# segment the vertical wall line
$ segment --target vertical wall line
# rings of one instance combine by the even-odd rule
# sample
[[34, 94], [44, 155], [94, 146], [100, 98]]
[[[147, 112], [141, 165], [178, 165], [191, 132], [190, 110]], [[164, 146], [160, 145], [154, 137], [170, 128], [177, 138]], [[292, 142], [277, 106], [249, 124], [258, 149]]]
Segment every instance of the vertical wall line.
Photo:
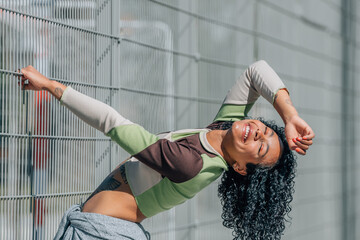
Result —
[[[115, 40], [111, 38], [110, 41], [110, 86], [113, 86], [113, 43]], [[113, 35], [113, 0], [111, 0], [110, 3], [110, 34]], [[109, 173], [111, 173], [112, 169], [112, 146], [113, 144], [110, 140], [109, 143]], [[112, 95], [114, 90], [111, 87], [109, 90], [109, 105], [113, 107]]]
[[258, 31], [259, 11], [259, 0], [255, 0], [254, 3], [254, 9], [253, 20], [254, 24], [253, 29], [254, 33], [253, 38], [253, 61], [255, 61], [259, 59], [259, 44]]
[[[97, 81], [98, 67], [97, 61], [98, 57], [98, 45], [97, 47], [98, 42], [97, 40], [98, 36], [96, 35], [94, 35], [94, 69], [94, 82], [96, 85]], [[97, 168], [96, 163], [97, 151], [96, 144], [94, 148], [93, 146], [93, 156], [95, 156], [95, 158], [93, 162], [94, 164], [94, 168], [92, 174], [94, 175], [93, 182], [91, 187], [94, 188], [95, 188], [96, 183], [98, 180]], [[99, 20], [99, 11], [98, 13], [99, 7], [100, 5], [99, 0], [95, 0], [96, 2], [96, 6], [94, 10], [94, 27], [96, 32], [98, 29], [97, 25]], [[97, 95], [97, 90], [98, 89], [94, 88], [94, 96], [96, 99]], [[93, 141], [92, 144], [94, 144]]]
[[353, 168], [355, 160], [354, 143], [355, 138], [354, 131], [355, 127], [354, 108], [354, 103], [355, 99], [352, 90], [354, 87], [354, 80], [351, 71], [354, 61], [354, 57], [352, 44], [355, 40], [353, 34], [353, 22], [351, 17], [354, 10], [353, 7], [354, 3], [353, 0], [342, 0], [342, 7], [345, 11], [342, 11], [342, 20], [341, 29], [343, 38], [342, 45], [342, 56], [343, 60], [342, 69], [342, 81], [343, 85], [342, 102], [342, 115], [343, 141], [342, 154], [343, 158], [342, 165], [342, 190], [343, 194], [342, 205], [342, 221], [343, 225], [342, 230], [342, 239], [347, 240], [355, 240], [355, 223], [353, 216], [355, 209], [352, 191], [354, 190], [353, 173], [352, 166]]

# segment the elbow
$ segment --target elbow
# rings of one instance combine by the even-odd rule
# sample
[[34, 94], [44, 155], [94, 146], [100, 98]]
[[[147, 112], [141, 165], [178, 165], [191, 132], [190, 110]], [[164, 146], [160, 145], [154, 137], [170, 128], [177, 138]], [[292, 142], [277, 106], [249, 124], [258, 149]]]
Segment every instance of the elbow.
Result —
[[264, 60], [259, 60], [255, 62], [248, 67], [251, 69], [260, 69], [266, 67], [268, 67], [269, 66], [267, 62]]
[[[268, 64], [265, 60], [259, 60], [250, 65], [246, 71], [247, 77], [253, 80], [256, 79], [261, 78], [260, 76], [265, 74], [270, 68], [270, 67]], [[261, 73], [263, 74], [260, 74]]]

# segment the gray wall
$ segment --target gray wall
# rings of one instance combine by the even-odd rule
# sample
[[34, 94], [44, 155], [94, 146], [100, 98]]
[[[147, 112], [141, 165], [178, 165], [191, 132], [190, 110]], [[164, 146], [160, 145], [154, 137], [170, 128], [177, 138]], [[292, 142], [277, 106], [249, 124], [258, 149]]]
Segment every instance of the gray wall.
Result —
[[[325, 0], [225, 0], [167, 0], [157, 1], [153, 0], [89, 1], [0, 1], [0, 95], [1, 99], [0, 204], [0, 239], [47, 239], [54, 234], [62, 213], [72, 204], [84, 199], [115, 166], [128, 155], [102, 135], [82, 123], [56, 102], [53, 98], [42, 107], [47, 111], [48, 122], [44, 123], [36, 113], [35, 94], [21, 92], [17, 87], [14, 69], [32, 64], [49, 77], [60, 80], [87, 94], [110, 104], [126, 117], [153, 132], [160, 132], [174, 129], [203, 127], [211, 122], [228, 90], [247, 65], [258, 59], [264, 59], [276, 70], [288, 88], [294, 104], [303, 118], [311, 125], [316, 134], [315, 144], [305, 157], [299, 157], [291, 224], [287, 228], [283, 239], [360, 239], [359, 193], [360, 189], [358, 152], [359, 112], [358, 108], [360, 87], [356, 79], [359, 68], [359, 42], [360, 6], [355, 1]], [[217, 184], [215, 183], [184, 204], [144, 221], [144, 225], [152, 234], [152, 239], [231, 239], [231, 231], [221, 226], [221, 208], [217, 195]], [[261, 98], [249, 114], [255, 117], [261, 116], [282, 122], [270, 104]], [[45, 148], [52, 154], [39, 158], [49, 163], [43, 172], [34, 170], [34, 160], [39, 149]], [[37, 131], [36, 122], [47, 124], [48, 131], [39, 132], [37, 137], [29, 136]], [[40, 211], [45, 223], [36, 223], [35, 211]], [[34, 211], [37, 199], [46, 207]], [[40, 144], [38, 138], [46, 139]]]

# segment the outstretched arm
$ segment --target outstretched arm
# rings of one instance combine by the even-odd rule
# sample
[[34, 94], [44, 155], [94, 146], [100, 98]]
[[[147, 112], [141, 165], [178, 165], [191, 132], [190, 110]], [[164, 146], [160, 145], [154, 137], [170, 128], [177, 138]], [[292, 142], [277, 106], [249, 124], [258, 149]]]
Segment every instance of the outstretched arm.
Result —
[[314, 133], [307, 123], [299, 117], [295, 108], [292, 104], [289, 95], [283, 82], [273, 69], [264, 61], [260, 60], [250, 65], [235, 83], [228, 93], [214, 121], [232, 121], [241, 120], [246, 117], [248, 112], [259, 97], [260, 96], [264, 97], [267, 101], [273, 105], [285, 123], [285, 130], [288, 143], [291, 149], [296, 151], [300, 154], [305, 155], [307, 150], [312, 143], [312, 138], [314, 138]]
[[294, 150], [300, 154], [305, 155], [307, 150], [308, 150], [310, 145], [312, 145], [312, 140], [315, 136], [314, 132], [308, 124], [304, 120], [300, 118], [295, 108], [292, 103], [289, 95], [287, 91], [282, 89], [277, 92], [273, 105], [275, 109], [276, 109], [285, 124], [285, 132], [290, 149]]
[[[37, 71], [34, 67], [29, 66], [20, 70], [23, 74], [21, 83], [23, 89], [36, 91], [40, 90], [44, 90], [48, 91], [70, 110], [82, 120], [91, 126], [106, 134], [110, 133], [110, 130], [117, 126], [133, 124], [132, 122], [124, 118], [114, 109], [106, 104], [85, 95], [56, 81], [50, 80]], [[24, 80], [29, 80], [28, 84], [24, 86]]]
[[[196, 161], [200, 170], [202, 166], [202, 160], [200, 161], [196, 151], [179, 141], [174, 142], [164, 139], [159, 139], [159, 137], [149, 132], [139, 125], [133, 123], [119, 114], [116, 110], [104, 103], [83, 94], [69, 87], [67, 87], [55, 81], [50, 80], [38, 72], [35, 68], [29, 66], [21, 70], [24, 75], [22, 78], [22, 85], [24, 90], [46, 90], [52, 93], [66, 107], [82, 120], [110, 137], [131, 155], [136, 157], [140, 161], [174, 182], [183, 182], [195, 176], [191, 174], [197, 174], [197, 171], [189, 171], [189, 164], [185, 163], [192, 163]], [[23, 82], [29, 79], [29, 84], [23, 86]]]

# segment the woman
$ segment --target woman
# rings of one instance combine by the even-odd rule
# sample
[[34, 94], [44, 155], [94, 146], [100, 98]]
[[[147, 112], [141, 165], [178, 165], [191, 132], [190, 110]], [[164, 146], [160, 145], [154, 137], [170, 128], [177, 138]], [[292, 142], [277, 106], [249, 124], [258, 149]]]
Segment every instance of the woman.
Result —
[[[315, 135], [307, 123], [300, 118], [292, 104], [287, 90], [278, 76], [265, 61], [258, 61], [250, 66], [240, 77], [227, 95], [213, 123], [204, 129], [188, 129], [156, 135], [150, 133], [140, 126], [126, 119], [109, 106], [78, 92], [55, 81], [51, 81], [30, 66], [20, 70], [23, 74], [22, 81], [23, 88], [27, 90], [47, 90], [58, 99], [77, 116], [110, 137], [132, 156], [126, 163], [117, 167], [100, 185], [82, 206], [76, 205], [72, 207], [65, 213], [55, 239], [95, 239], [99, 238], [110, 239], [146, 239], [147, 235], [139, 223], [146, 218], [171, 208], [191, 198], [198, 192], [215, 180], [224, 172], [219, 189], [219, 193], [223, 206], [224, 225], [233, 229], [235, 238], [246, 239], [279, 239], [284, 229], [285, 216], [290, 210], [289, 204], [292, 198], [295, 161], [291, 150], [295, 150], [300, 154], [305, 155]], [[262, 120], [246, 119], [247, 113], [260, 95], [273, 104], [285, 124], [285, 130], [271, 123]], [[29, 84], [23, 85], [25, 80], [29, 80]]]

